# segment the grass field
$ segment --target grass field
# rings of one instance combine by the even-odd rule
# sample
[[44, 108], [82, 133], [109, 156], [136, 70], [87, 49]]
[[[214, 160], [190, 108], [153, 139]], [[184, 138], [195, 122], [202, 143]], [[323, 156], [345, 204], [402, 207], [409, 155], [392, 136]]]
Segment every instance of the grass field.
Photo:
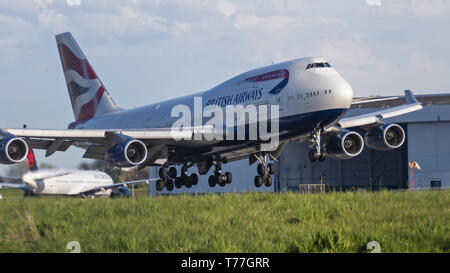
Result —
[[92, 200], [81, 200], [77, 198], [52, 197], [22, 198], [14, 191], [2, 191], [3, 198], [0, 202], [0, 252], [70, 252], [65, 248], [69, 241], [79, 241], [82, 252], [367, 252], [366, 247], [369, 241], [378, 241], [382, 252], [450, 252], [450, 191], [392, 192], [358, 192], [315, 194], [282, 194], [264, 193], [162, 196], [154, 198], [142, 198], [143, 193], [134, 199], [116, 199], [100, 198]]

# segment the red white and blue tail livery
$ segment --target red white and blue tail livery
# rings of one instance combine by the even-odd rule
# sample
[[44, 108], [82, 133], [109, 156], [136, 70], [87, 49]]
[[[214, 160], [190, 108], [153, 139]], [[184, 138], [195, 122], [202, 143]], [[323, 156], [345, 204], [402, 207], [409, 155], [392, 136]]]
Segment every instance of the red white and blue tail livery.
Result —
[[87, 59], [70, 33], [67, 32], [56, 36], [57, 44], [66, 81], [73, 110], [76, 121], [85, 121], [103, 114], [113, 112], [120, 109], [114, 102]]

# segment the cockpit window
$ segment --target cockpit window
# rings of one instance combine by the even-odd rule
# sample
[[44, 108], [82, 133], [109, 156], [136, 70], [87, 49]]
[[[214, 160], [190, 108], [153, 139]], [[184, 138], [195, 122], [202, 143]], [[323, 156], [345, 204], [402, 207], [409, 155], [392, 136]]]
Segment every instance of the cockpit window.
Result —
[[312, 68], [320, 68], [331, 67], [331, 65], [327, 62], [323, 62], [325, 63], [316, 63], [308, 64], [306, 68], [306, 70]]

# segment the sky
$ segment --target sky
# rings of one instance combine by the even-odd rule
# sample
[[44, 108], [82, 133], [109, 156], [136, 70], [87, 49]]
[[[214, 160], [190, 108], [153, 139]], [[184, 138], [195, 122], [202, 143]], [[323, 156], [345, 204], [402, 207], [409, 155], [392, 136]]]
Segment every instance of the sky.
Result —
[[[31, 128], [65, 128], [74, 119], [54, 38], [56, 34], [68, 31], [72, 33], [114, 100], [123, 108], [132, 108], [209, 89], [231, 77], [251, 69], [300, 57], [313, 56], [324, 57], [352, 85], [356, 96], [402, 94], [404, 89], [411, 89], [417, 94], [450, 92], [450, 53], [448, 49], [450, 42], [450, 1], [440, 0], [419, 1], [415, 0], [351, 0], [343, 1], [321, 0], [316, 1], [300, 0], [119, 0], [0, 0], [0, 128], [16, 128], [26, 124]], [[59, 153], [44, 159], [44, 152], [37, 152], [38, 161], [66, 168], [79, 166], [83, 150], [71, 148], [65, 153]]]

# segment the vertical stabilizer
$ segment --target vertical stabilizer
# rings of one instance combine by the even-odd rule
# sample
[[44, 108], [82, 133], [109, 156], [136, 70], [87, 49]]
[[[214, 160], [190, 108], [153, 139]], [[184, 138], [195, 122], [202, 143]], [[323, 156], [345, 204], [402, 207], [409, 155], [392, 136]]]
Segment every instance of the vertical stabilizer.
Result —
[[38, 169], [37, 164], [33, 150], [30, 148], [28, 151], [27, 159], [28, 161], [28, 166], [31, 172], [32, 171], [37, 171]]
[[69, 31], [55, 36], [67, 85], [76, 122], [81, 121], [88, 120], [94, 117], [119, 110], [120, 109], [111, 98], [109, 94], [85, 56]]

